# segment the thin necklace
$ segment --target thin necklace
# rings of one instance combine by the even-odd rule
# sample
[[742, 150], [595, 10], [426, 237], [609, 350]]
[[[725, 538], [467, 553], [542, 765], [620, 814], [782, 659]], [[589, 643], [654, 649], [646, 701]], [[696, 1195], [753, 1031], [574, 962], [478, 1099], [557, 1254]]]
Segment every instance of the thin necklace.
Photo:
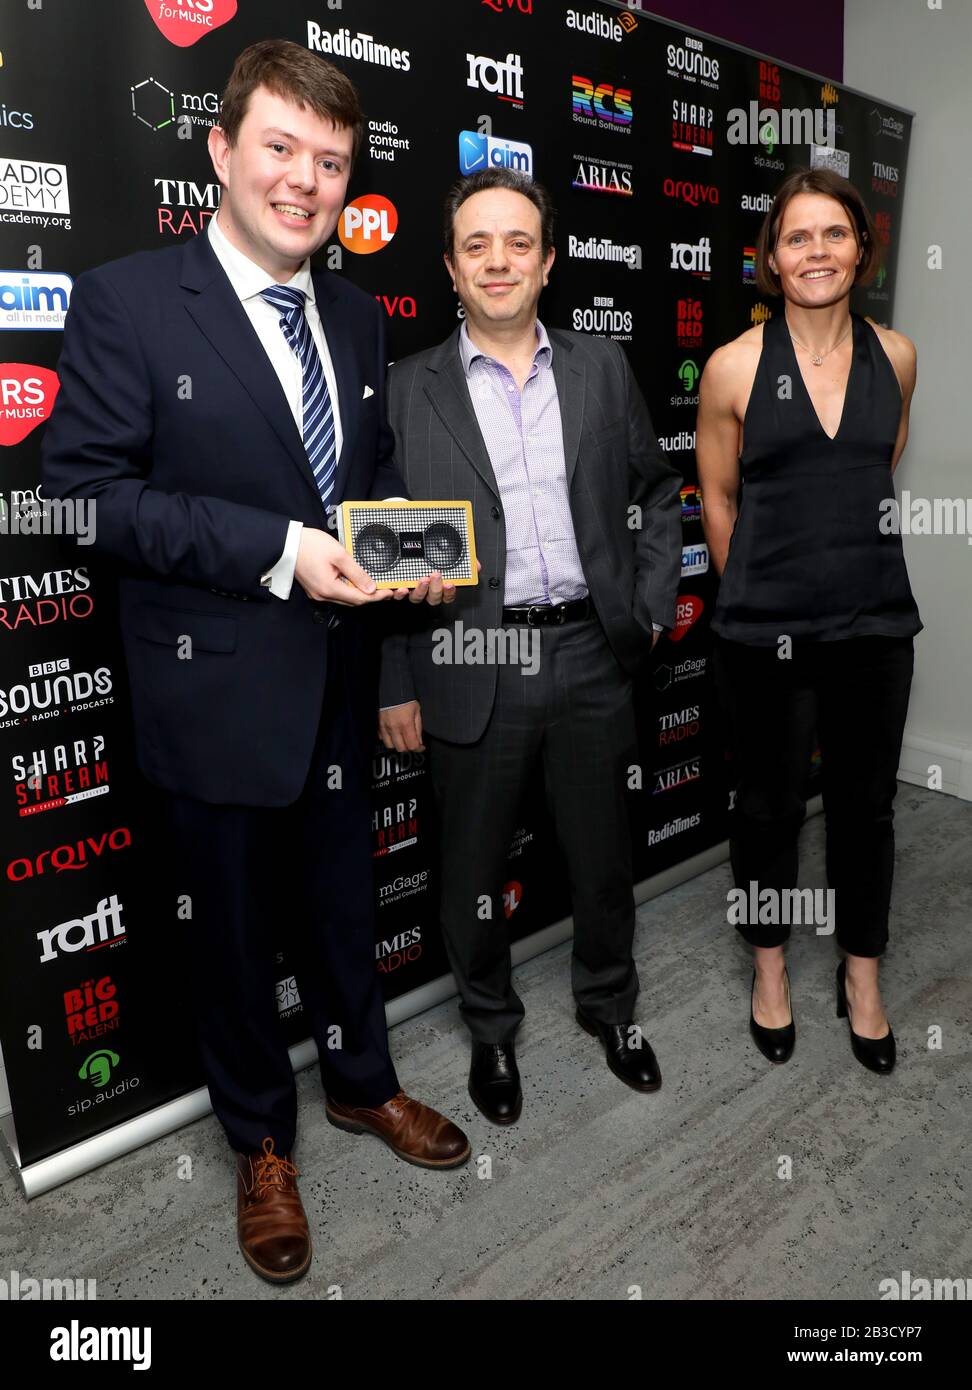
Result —
[[811, 361], [813, 365], [818, 366], [822, 364], [823, 360], [839, 347], [843, 341], [847, 338], [853, 327], [853, 320], [850, 325], [843, 335], [833, 347], [822, 354], [823, 355], [816, 354], [793, 335], [792, 330], [789, 329], [792, 341], [809, 353], [811, 354]]

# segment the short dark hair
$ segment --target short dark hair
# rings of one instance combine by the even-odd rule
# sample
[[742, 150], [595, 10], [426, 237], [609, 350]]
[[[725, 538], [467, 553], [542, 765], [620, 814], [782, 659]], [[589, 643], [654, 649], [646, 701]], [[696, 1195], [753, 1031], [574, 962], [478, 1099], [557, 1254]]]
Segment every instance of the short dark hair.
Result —
[[274, 94], [301, 106], [306, 106], [338, 128], [351, 130], [353, 137], [352, 162], [357, 155], [364, 131], [364, 115], [355, 85], [334, 64], [294, 42], [282, 39], [269, 39], [252, 44], [238, 55], [222, 96], [219, 122], [230, 145], [235, 143], [252, 92], [262, 85]]
[[451, 261], [454, 255], [454, 221], [459, 208], [470, 197], [479, 192], [495, 188], [501, 188], [520, 193], [531, 201], [539, 212], [541, 225], [541, 253], [544, 258], [554, 243], [554, 224], [556, 213], [550, 194], [544, 186], [520, 171], [498, 167], [461, 178], [450, 187], [444, 202], [444, 251]]
[[756, 249], [756, 283], [761, 293], [777, 297], [781, 295], [780, 278], [769, 266], [769, 256], [775, 253], [785, 210], [790, 200], [799, 193], [814, 193], [829, 196], [842, 205], [850, 218], [857, 242], [863, 253], [854, 281], [855, 285], [868, 285], [875, 278], [881, 262], [881, 248], [873, 219], [859, 191], [851, 182], [828, 168], [800, 168], [791, 173], [779, 187], [761, 228]]

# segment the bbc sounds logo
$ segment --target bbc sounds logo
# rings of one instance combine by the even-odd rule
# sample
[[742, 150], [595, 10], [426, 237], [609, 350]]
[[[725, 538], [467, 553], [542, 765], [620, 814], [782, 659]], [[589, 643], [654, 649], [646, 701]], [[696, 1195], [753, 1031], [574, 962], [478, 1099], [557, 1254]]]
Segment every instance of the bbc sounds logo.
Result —
[[169, 42], [180, 47], [190, 47], [207, 34], [211, 33], [234, 18], [237, 11], [237, 0], [145, 0], [145, 4], [158, 29]]
[[367, 194], [356, 199], [344, 209], [338, 227], [339, 237], [344, 247], [353, 253], [361, 255], [373, 254], [384, 249], [394, 237], [398, 224], [398, 215], [396, 207], [388, 198], [378, 194]]

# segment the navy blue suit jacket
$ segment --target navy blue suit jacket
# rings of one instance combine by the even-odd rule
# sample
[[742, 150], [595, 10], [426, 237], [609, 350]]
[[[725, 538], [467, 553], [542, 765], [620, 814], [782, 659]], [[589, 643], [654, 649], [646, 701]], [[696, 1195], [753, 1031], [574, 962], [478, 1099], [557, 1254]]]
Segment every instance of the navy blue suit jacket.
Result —
[[[96, 548], [122, 561], [118, 602], [132, 695], [138, 765], [153, 783], [171, 792], [215, 803], [278, 807], [296, 801], [306, 779], [320, 718], [327, 662], [328, 606], [311, 602], [295, 579], [289, 601], [272, 596], [259, 578], [280, 559], [291, 518], [322, 529], [327, 519], [298, 430], [277, 376], [205, 233], [177, 247], [133, 255], [81, 274], [74, 287], [59, 364], [60, 388], [42, 445], [42, 478], [48, 497], [95, 499]], [[315, 293], [336, 375], [343, 437], [332, 501], [408, 494], [391, 461], [394, 444], [385, 415], [386, 358], [382, 312], [372, 297], [336, 276], [314, 272]], [[373, 728], [377, 704], [371, 655], [377, 613], [340, 608], [352, 702]], [[191, 637], [191, 660], [179, 655]]]

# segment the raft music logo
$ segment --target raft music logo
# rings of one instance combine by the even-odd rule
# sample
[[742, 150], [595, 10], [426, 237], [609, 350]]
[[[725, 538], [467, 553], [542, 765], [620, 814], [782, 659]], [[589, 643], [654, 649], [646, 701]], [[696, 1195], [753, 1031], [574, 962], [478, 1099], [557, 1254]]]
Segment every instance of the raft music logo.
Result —
[[23, 627], [44, 627], [59, 621], [83, 620], [90, 617], [94, 608], [93, 598], [89, 592], [91, 586], [87, 568], [80, 566], [74, 569], [62, 569], [46, 572], [39, 577], [29, 574], [0, 577], [0, 632], [14, 632]]
[[623, 196], [633, 196], [633, 166], [625, 162], [596, 160], [580, 155], [574, 155], [575, 166], [572, 187], [586, 191], [617, 194]]
[[237, 12], [237, 0], [143, 0], [158, 29], [167, 40], [176, 46], [184, 48], [192, 45], [233, 19]]
[[704, 280], [711, 280], [711, 244], [709, 236], [705, 236], [697, 243], [670, 242], [671, 251], [670, 270], [679, 270], [688, 272], [697, 278]]
[[466, 82], [467, 87], [480, 89], [522, 108], [524, 99], [523, 88], [523, 69], [521, 56], [510, 51], [504, 60], [500, 60], [467, 52], [468, 74]]
[[338, 233], [342, 245], [354, 254], [367, 255], [383, 250], [393, 239], [398, 227], [398, 214], [396, 206], [387, 198], [379, 194], [367, 194], [359, 197], [345, 207], [338, 222]]
[[87, 837], [72, 844], [61, 845], [52, 850], [44, 850], [34, 858], [13, 860], [6, 867], [6, 877], [10, 882], [17, 883], [45, 876], [58, 876], [66, 872], [78, 872], [87, 869], [92, 862], [101, 858], [109, 851], [116, 852], [132, 846], [131, 832], [128, 827], [119, 827], [112, 831]]
[[418, 835], [417, 798], [411, 798], [386, 805], [372, 812], [371, 827], [376, 839], [372, 857], [378, 858], [417, 843]]
[[57, 372], [41, 366], [19, 362], [1, 362], [0, 367], [0, 446], [12, 446], [21, 442], [40, 424], [49, 418], [59, 386]]
[[376, 943], [375, 952], [377, 968], [382, 974], [388, 974], [421, 958], [422, 953], [421, 928], [417, 926], [398, 934], [389, 941], [383, 940]]
[[196, 234], [202, 231], [210, 218], [214, 216], [219, 207], [221, 186], [218, 182], [198, 184], [190, 180], [166, 178], [153, 179], [154, 187], [158, 190], [157, 231], [160, 236], [167, 233], [177, 237], [189, 232]]
[[62, 996], [65, 1013], [65, 1024], [69, 1040], [73, 1046], [91, 1043], [119, 1027], [119, 1004], [117, 998], [117, 987], [109, 974], [96, 979], [88, 979], [65, 991]]
[[595, 85], [590, 77], [574, 74], [572, 78], [572, 112], [574, 121], [598, 128], [607, 128], [623, 134], [630, 134], [632, 119], [632, 94], [629, 88], [617, 87], [605, 82]]
[[0, 329], [37, 330], [62, 330], [70, 300], [73, 278], [65, 273], [49, 272], [0, 271]]
[[713, 155], [714, 139], [714, 109], [703, 104], [674, 99], [671, 104], [671, 145], [673, 149], [698, 155], [709, 156]]
[[43, 225], [71, 230], [70, 205], [67, 168], [63, 164], [17, 159], [0, 156], [0, 222], [10, 224]]
[[685, 34], [681, 46], [675, 43], [667, 44], [667, 75], [671, 78], [679, 79], [715, 90], [719, 90], [719, 78], [720, 68], [719, 59], [706, 54], [703, 41]]
[[110, 792], [108, 761], [104, 758], [105, 740], [102, 734], [78, 738], [71, 743], [57, 744], [50, 748], [34, 750], [30, 753], [13, 755], [11, 759], [14, 793], [19, 818], [65, 807]]
[[85, 916], [67, 920], [52, 928], [41, 930], [34, 935], [41, 946], [40, 960], [44, 964], [54, 960], [62, 953], [72, 954], [82, 951], [90, 951], [106, 945], [113, 947], [127, 940], [126, 928], [122, 920], [123, 905], [114, 893], [108, 898], [102, 898], [95, 909]]
[[871, 190], [888, 198], [897, 198], [899, 182], [899, 167], [878, 161], [872, 161]]

